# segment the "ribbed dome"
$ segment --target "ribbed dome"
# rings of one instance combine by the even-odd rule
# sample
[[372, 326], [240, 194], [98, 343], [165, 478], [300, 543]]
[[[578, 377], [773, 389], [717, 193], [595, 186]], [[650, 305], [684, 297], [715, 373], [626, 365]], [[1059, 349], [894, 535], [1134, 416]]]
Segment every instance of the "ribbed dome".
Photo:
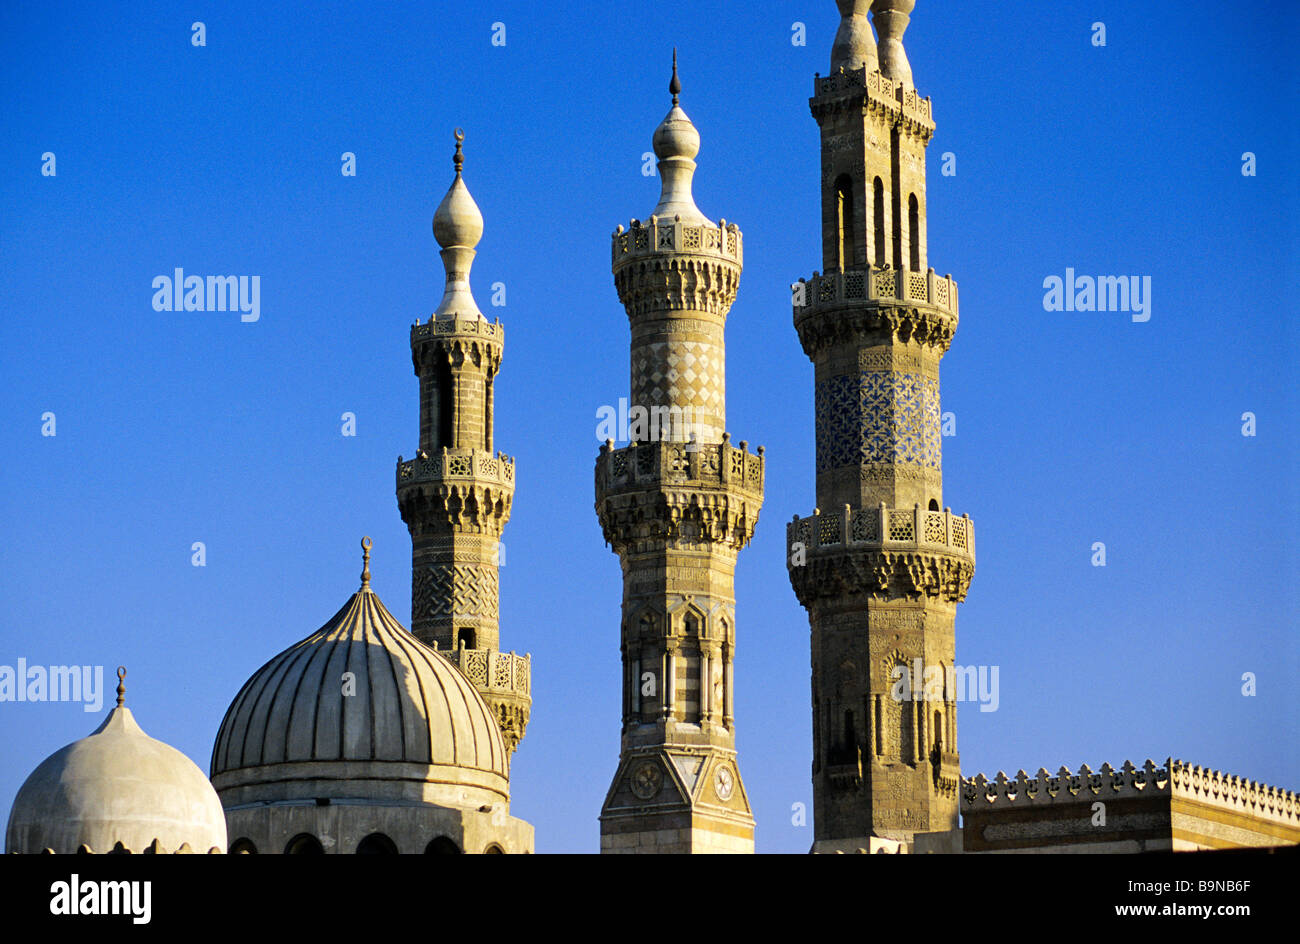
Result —
[[[235, 699], [222, 722], [213, 751], [212, 777], [220, 791], [235, 783], [281, 779], [272, 771], [263, 770], [256, 776], [247, 769], [310, 764], [314, 779], [321, 779], [322, 764], [341, 763], [337, 776], [352, 780], [420, 780], [441, 784], [463, 784], [508, 790], [507, 757], [499, 728], [486, 704], [460, 671], [402, 627], [365, 583], [320, 630], [276, 656], [253, 675]], [[223, 774], [243, 771], [247, 776], [222, 778]], [[300, 779], [286, 771], [283, 779]]]
[[211, 783], [185, 754], [145, 734], [128, 709], [119, 704], [94, 733], [62, 748], [38, 766], [18, 791], [6, 830], [6, 851], [36, 854], [48, 849], [61, 854], [76, 853], [83, 844], [96, 853], [108, 853], [119, 843], [129, 852], [142, 853], [157, 841], [156, 852], [173, 853], [185, 845], [195, 853], [226, 849], [226, 823], [222, 806]]

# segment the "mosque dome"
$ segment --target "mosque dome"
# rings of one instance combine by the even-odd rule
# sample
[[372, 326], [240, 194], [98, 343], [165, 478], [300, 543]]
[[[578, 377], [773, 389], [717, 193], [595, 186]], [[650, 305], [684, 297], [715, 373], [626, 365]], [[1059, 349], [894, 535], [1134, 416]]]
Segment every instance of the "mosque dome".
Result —
[[458, 669], [402, 626], [369, 587], [368, 545], [362, 586], [322, 628], [270, 660], [247, 681], [226, 714], [216, 739], [211, 768], [213, 781], [229, 812], [232, 804], [357, 797], [414, 802], [476, 803], [508, 798], [508, 760], [500, 728], [481, 696]]
[[[125, 851], [134, 853], [190, 851], [200, 853], [226, 851], [226, 822], [220, 799], [198, 766], [182, 752], [145, 734], [123, 702], [124, 686], [119, 682], [117, 705], [94, 733], [62, 748], [39, 765], [18, 791], [6, 829], [7, 852], [71, 854], [85, 848], [94, 853]], [[126, 672], [119, 668], [120, 681]]]

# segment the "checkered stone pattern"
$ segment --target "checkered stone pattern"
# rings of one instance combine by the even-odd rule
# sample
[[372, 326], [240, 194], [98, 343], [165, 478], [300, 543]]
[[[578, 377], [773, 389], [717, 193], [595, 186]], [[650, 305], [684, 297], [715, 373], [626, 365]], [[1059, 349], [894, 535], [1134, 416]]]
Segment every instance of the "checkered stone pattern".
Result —
[[940, 412], [938, 380], [917, 373], [893, 371], [863, 371], [856, 375], [843, 375], [822, 380], [816, 385], [817, 468], [819, 472], [852, 464], [887, 463], [918, 466], [937, 470], [941, 468]]
[[706, 341], [673, 340], [643, 343], [636, 346], [632, 353], [632, 406], [677, 406], [697, 424], [695, 428], [702, 442], [719, 442], [725, 425], [725, 350], [721, 345]]

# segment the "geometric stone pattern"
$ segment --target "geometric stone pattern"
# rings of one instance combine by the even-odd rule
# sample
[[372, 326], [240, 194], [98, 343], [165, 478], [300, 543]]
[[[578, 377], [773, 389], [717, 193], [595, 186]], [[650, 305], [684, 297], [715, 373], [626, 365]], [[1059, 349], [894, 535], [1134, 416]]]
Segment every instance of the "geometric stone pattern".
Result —
[[427, 617], [450, 616], [461, 613], [477, 613], [494, 620], [498, 615], [498, 570], [492, 566], [480, 566], [437, 564], [417, 570], [413, 575], [412, 606]]
[[922, 466], [937, 470], [941, 468], [939, 392], [937, 379], [910, 372], [886, 371], [863, 371], [856, 376], [846, 375], [829, 378], [816, 385], [817, 467], [818, 472], [855, 463], [887, 463]]

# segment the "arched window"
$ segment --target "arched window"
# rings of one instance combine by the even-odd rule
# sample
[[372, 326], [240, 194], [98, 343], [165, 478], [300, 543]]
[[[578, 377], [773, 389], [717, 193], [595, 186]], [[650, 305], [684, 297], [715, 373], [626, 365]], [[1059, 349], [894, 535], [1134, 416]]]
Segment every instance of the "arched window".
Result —
[[437, 365], [435, 373], [435, 383], [437, 388], [438, 408], [437, 434], [436, 439], [438, 447], [454, 448], [454, 403], [453, 380], [449, 363], [446, 357], [440, 354], [437, 359]]
[[876, 177], [874, 181], [873, 201], [875, 265], [879, 267], [885, 266], [886, 262], [885, 213], [883, 184], [880, 177]]
[[229, 847], [228, 854], [257, 854], [257, 849], [254, 843], [250, 840], [246, 838], [240, 838]]
[[444, 836], [440, 836], [431, 841], [426, 847], [425, 854], [460, 854], [461, 850], [454, 841], [449, 838]]
[[937, 500], [933, 498], [929, 500], [928, 506], [928, 510], [933, 511], [939, 511], [939, 505]]
[[356, 854], [361, 855], [389, 854], [394, 855], [398, 854], [398, 850], [394, 842], [388, 837], [381, 833], [372, 833], [361, 840], [356, 849]]
[[920, 253], [919, 206], [916, 196], [912, 193], [909, 197], [909, 233], [910, 255], [910, 269], [917, 272], [921, 269]]
[[312, 835], [303, 833], [296, 836], [287, 843], [284, 854], [295, 855], [317, 855], [324, 854], [324, 850], [318, 839]]
[[683, 641], [676, 654], [675, 667], [675, 690], [674, 709], [680, 712], [681, 720], [691, 723], [699, 723], [701, 716], [701, 703], [702, 667], [700, 649], [701, 620], [697, 614], [688, 611], [683, 620]]
[[475, 632], [473, 628], [467, 627], [463, 627], [458, 630], [457, 638], [458, 642], [458, 646], [468, 649], [475, 649]]
[[836, 181], [837, 219], [838, 231], [838, 263], [841, 271], [855, 262], [855, 241], [852, 187], [851, 179], [846, 175], [841, 175]]
[[484, 850], [484, 854], [505, 854], [504, 850], [498, 843], [492, 843]]

